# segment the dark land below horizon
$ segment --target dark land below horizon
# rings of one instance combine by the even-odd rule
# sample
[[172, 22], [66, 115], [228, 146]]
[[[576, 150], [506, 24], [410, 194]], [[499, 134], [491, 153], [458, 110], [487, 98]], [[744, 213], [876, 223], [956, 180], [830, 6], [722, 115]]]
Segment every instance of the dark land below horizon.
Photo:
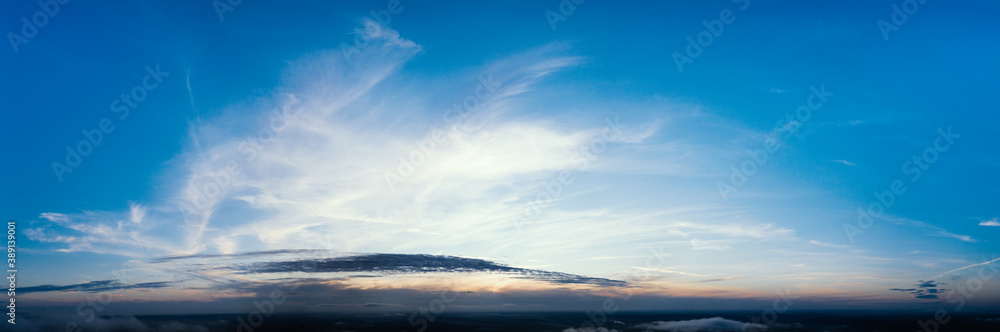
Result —
[[[961, 312], [949, 313], [944, 323], [935, 322], [935, 311], [841, 310], [829, 310], [789, 311], [772, 316], [760, 311], [647, 311], [619, 312], [606, 316], [581, 312], [506, 312], [502, 313], [468, 312], [444, 313], [437, 315], [408, 312], [384, 313], [316, 313], [304, 314], [276, 313], [259, 320], [250, 313], [236, 314], [100, 316], [88, 323], [72, 314], [72, 321], [78, 321], [80, 331], [232, 331], [255, 332], [288, 331], [409, 331], [428, 332], [483, 331], [561, 332], [567, 329], [571, 331], [595, 331], [591, 327], [602, 327], [612, 331], [819, 331], [842, 332], [867, 331], [1000, 331], [1000, 312]], [[54, 320], [26, 313], [20, 319], [28, 323], [17, 327], [38, 331], [63, 331], [70, 319]]]

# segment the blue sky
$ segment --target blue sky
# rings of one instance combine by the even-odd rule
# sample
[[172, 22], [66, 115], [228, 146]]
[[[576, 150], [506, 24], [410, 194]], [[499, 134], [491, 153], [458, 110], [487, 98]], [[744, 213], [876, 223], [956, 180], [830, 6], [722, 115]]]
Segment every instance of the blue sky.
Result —
[[[651, 298], [634, 309], [660, 308], [659, 298], [771, 299], [775, 289], [794, 289], [819, 309], [866, 301], [888, 308], [940, 304], [939, 297], [905, 291], [926, 280], [959, 284], [975, 276], [975, 268], [952, 271], [998, 258], [997, 172], [999, 168], [995, 93], [1000, 47], [990, 42], [1000, 23], [991, 18], [998, 5], [987, 1], [926, 2], [885, 38], [877, 22], [892, 22], [895, 1], [617, 3], [589, 0], [552, 25], [545, 12], [559, 12], [560, 1], [488, 2], [403, 1], [386, 25], [369, 13], [388, 10], [385, 0], [353, 3], [245, 1], [220, 16], [210, 2], [122, 3], [112, 8], [84, 0], [65, 3], [35, 36], [2, 52], [6, 104], [2, 210], [18, 223], [22, 286], [69, 285], [113, 279], [113, 271], [134, 271], [130, 284], [171, 281], [168, 294], [130, 293], [125, 298], [168, 301], [224, 297], [190, 291], [202, 280], [233, 277], [221, 272], [192, 271], [156, 260], [166, 256], [215, 255], [294, 249], [322, 249], [337, 257], [358, 253], [446, 255], [487, 260], [512, 267], [631, 282]], [[471, 274], [448, 275], [459, 290], [504, 293], [556, 291], [564, 283]], [[71, 172], [53, 171], [53, 162], [66, 163], [66, 146], [77, 147], [104, 119], [114, 125]], [[372, 285], [358, 278], [342, 285], [392, 291], [429, 288], [423, 275], [404, 270]], [[679, 71], [675, 60], [707, 26], [725, 12], [734, 19]], [[858, 208], [868, 209], [896, 179], [907, 189], [857, 234]], [[28, 2], [6, 5], [0, 21], [13, 34], [42, 7]], [[79, 299], [74, 292], [47, 291], [29, 295], [55, 304]], [[125, 115], [114, 101], [139, 90], [146, 96]], [[995, 305], [1000, 289], [994, 280], [974, 300]], [[749, 162], [756, 168], [742, 185], [734, 185], [733, 170]], [[913, 180], [912, 156], [935, 159]], [[607, 285], [583, 282], [576, 291], [598, 296]], [[763, 163], [746, 153], [773, 146]], [[402, 171], [400, 158], [421, 161], [411, 171]], [[806, 117], [794, 115], [801, 106], [813, 104]], [[186, 271], [188, 277], [171, 277], [163, 271]], [[354, 42], [374, 25], [378, 33]], [[720, 182], [736, 190], [722, 196]], [[342, 45], [359, 48], [347, 58]], [[215, 182], [218, 194], [205, 194]]]

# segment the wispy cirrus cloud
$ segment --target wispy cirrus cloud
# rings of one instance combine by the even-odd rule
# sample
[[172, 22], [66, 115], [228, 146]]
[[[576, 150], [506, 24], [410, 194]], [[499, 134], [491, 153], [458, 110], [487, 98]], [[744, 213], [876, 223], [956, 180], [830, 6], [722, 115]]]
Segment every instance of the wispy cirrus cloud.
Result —
[[702, 250], [716, 250], [720, 251], [732, 249], [732, 247], [727, 245], [716, 245], [710, 244], [713, 242], [699, 240], [697, 239], [692, 239], [690, 243], [693, 250], [697, 251]]
[[[674, 208], [656, 206], [640, 208], [611, 204], [560, 204], [611, 190], [628, 182], [604, 181], [605, 177], [632, 174], [706, 175], [706, 164], [718, 155], [742, 153], [706, 145], [694, 134], [662, 141], [663, 129], [691, 130], [692, 126], [716, 127], [713, 118], [666, 100], [656, 100], [656, 115], [636, 122], [626, 121], [620, 108], [596, 105], [589, 120], [538, 111], [552, 105], [536, 93], [550, 77], [585, 63], [587, 59], [569, 54], [567, 44], [555, 43], [531, 49], [472, 68], [438, 77], [411, 77], [402, 68], [424, 48], [388, 30], [348, 63], [336, 50], [317, 53], [290, 65], [284, 84], [261, 97], [217, 111], [217, 117], [191, 120], [185, 151], [166, 164], [170, 166], [151, 196], [163, 198], [111, 212], [47, 213], [42, 216], [54, 224], [25, 231], [40, 241], [62, 244], [61, 251], [85, 251], [140, 257], [203, 254], [224, 255], [266, 250], [316, 248], [346, 252], [393, 252], [405, 254], [450, 254], [485, 257], [504, 256], [517, 263], [542, 261], [576, 273], [599, 271], [604, 276], [615, 274], [615, 267], [634, 264], [623, 258], [605, 265], [565, 264], [604, 256], [629, 257], [648, 243], [668, 243], [676, 249], [708, 254], [761, 243], [794, 240], [795, 230], [775, 222], [733, 218], [735, 212], [716, 205]], [[525, 234], [519, 234], [511, 221], [563, 176], [581, 181], [563, 186], [561, 196], [552, 198]], [[622, 134], [607, 137], [609, 123], [621, 122]], [[586, 153], [596, 145], [607, 152], [589, 158]], [[676, 111], [684, 119], [695, 119], [695, 123], [671, 121]], [[586, 178], [601, 174], [597, 182]]]
[[810, 240], [809, 243], [813, 245], [824, 247], [833, 248], [846, 249], [851, 247], [847, 245], [841, 245], [823, 242], [814, 240]]
[[[520, 107], [513, 98], [529, 92], [537, 81], [552, 73], [582, 61], [578, 58], [558, 55], [565, 47], [554, 44], [490, 63], [476, 72], [427, 85], [407, 83], [399, 78], [390, 79], [409, 58], [421, 51], [421, 46], [404, 39], [388, 28], [348, 64], [333, 50], [293, 64], [288, 84], [270, 96], [226, 110], [218, 119], [192, 121], [190, 149], [176, 158], [178, 176], [158, 188], [168, 200], [146, 206], [134, 205], [122, 212], [45, 213], [41, 217], [76, 232], [72, 236], [58, 229], [42, 227], [29, 232], [41, 241], [67, 243], [63, 251], [130, 252], [114, 245], [154, 248], [160, 253], [231, 252], [278, 247], [300, 247], [303, 231], [343, 234], [336, 242], [343, 249], [356, 248], [361, 238], [383, 244], [387, 239], [407, 235], [391, 225], [407, 224], [446, 212], [454, 219], [489, 222], [507, 213], [509, 197], [527, 194], [509, 190], [516, 184], [572, 167], [573, 150], [602, 132], [591, 128], [561, 128], [546, 121], [505, 116]], [[384, 175], [397, 169], [400, 161], [421, 147], [417, 143], [433, 134], [443, 137], [411, 173], [395, 189], [386, 184]], [[282, 124], [280, 133], [269, 132], [272, 108], [295, 113], [295, 119]], [[468, 96], [481, 96], [459, 112], [449, 112], [454, 106], [469, 104]], [[420, 226], [446, 228], [446, 221], [436, 220]], [[248, 219], [231, 217], [253, 211], [261, 217]], [[482, 82], [489, 81], [488, 96], [476, 95], [483, 93]], [[180, 219], [182, 228], [163, 232], [167, 225], [175, 227]], [[381, 236], [358, 237], [370, 234], [375, 227]], [[440, 230], [430, 233], [454, 235]]]
[[915, 226], [930, 231], [925, 235], [931, 236], [952, 238], [967, 242], [973, 243], [978, 242], [976, 239], [968, 235], [958, 234], [953, 233], [943, 228], [920, 221], [901, 218], [886, 218], [899, 224]]
[[718, 278], [699, 280], [698, 282], [704, 283], [711, 282], [719, 282], [733, 280], [741, 278], [743, 276], [731, 276], [733, 277]]
[[49, 221], [35, 224], [37, 226], [25, 229], [24, 234], [29, 238], [36, 241], [64, 245], [56, 250], [63, 252], [90, 252], [114, 254], [135, 257], [141, 257], [146, 255], [173, 251], [180, 249], [154, 233], [165, 231], [153, 224], [143, 224], [146, 208], [133, 203], [128, 211], [115, 212], [103, 211], [85, 211], [67, 214], [59, 213], [42, 213], [39, 218]]

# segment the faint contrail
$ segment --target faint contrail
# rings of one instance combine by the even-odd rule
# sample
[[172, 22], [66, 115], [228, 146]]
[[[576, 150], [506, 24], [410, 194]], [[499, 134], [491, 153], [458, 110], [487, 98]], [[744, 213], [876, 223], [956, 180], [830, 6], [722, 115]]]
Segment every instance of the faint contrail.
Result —
[[931, 280], [935, 280], [947, 274], [958, 271], [967, 269], [972, 267], [984, 265], [992, 263], [998, 261], [1000, 261], [1000, 257], [992, 260], [980, 263], [974, 264], [959, 268], [948, 271], [932, 278], [931, 279]]
[[193, 110], [197, 111], [193, 97], [193, 94], [190, 82], [190, 76], [191, 72], [190, 68], [187, 70], [186, 85], [189, 97], [189, 100], [191, 104]]

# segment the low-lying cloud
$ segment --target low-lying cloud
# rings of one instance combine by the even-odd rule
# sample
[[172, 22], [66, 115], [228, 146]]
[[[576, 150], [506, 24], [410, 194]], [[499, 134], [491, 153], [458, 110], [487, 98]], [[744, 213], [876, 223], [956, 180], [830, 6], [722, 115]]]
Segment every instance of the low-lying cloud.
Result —
[[[656, 321], [649, 323], [638, 324], [625, 330], [659, 331], [680, 332], [706, 332], [729, 331], [743, 331], [749, 329], [767, 330], [766, 326], [761, 324], [749, 323], [726, 319], [721, 317], [713, 317], [711, 318], [697, 319], [677, 321]], [[569, 328], [562, 331], [564, 332], [617, 332], [620, 330], [601, 327], [580, 327], [578, 328]]]
[[765, 330], [767, 327], [761, 324], [749, 323], [726, 319], [719, 317], [698, 319], [679, 321], [659, 321], [638, 325], [635, 327], [650, 331], [690, 332], [711, 331], [742, 331], [745, 329], [754, 329]]

